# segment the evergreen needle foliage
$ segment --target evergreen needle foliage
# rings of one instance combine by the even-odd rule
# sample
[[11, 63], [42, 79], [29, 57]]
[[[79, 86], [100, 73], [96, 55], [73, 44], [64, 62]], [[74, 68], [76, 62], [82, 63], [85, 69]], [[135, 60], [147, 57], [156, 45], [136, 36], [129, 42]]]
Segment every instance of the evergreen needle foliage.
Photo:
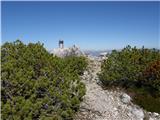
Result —
[[27, 46], [18, 40], [12, 43], [6, 43], [2, 45], [1, 50], [1, 54], [2, 68], [1, 72], [2, 78], [1, 76], [2, 82], [1, 80], [2, 87], [1, 91], [2, 115], [3, 120], [56, 120], [67, 119], [72, 119], [74, 114], [78, 109], [83, 96], [85, 95], [85, 85], [81, 82], [79, 77], [87, 67], [87, 60], [83, 57], [79, 57], [73, 56], [65, 58], [61, 58], [55, 57], [46, 50], [41, 43], [35, 43], [37, 44], [29, 43]]

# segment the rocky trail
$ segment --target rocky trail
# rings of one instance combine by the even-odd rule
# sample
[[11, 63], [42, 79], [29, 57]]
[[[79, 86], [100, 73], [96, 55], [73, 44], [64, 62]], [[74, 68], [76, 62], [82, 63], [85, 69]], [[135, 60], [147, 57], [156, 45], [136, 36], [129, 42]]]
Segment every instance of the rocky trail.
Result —
[[81, 103], [79, 112], [77, 113], [74, 119], [77, 120], [160, 120], [160, 115], [156, 113], [147, 112], [138, 106], [133, 104], [131, 101], [131, 98], [127, 94], [120, 90], [103, 90], [101, 86], [99, 85], [98, 84], [98, 78], [97, 73], [100, 72], [100, 62], [94, 59], [89, 61], [89, 67], [87, 71], [86, 70], [83, 76], [82, 75], [82, 80], [85, 84], [87, 89], [86, 94], [82, 103]]

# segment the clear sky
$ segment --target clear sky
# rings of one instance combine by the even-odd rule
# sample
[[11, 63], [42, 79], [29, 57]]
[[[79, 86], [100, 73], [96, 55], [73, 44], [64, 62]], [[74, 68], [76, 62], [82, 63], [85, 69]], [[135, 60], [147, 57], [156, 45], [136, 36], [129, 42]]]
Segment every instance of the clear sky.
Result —
[[83, 49], [93, 49], [97, 50], [102, 49], [118, 49], [122, 48], [127, 45], [135, 46], [139, 47], [143, 46], [151, 48], [153, 47], [160, 48], [160, 29], [159, 31], [160, 24], [159, 20], [160, 12], [160, 2], [107, 2], [67, 2], [32, 2], [2, 2], [2, 23], [2, 43], [9, 41], [14, 41], [18, 39], [22, 40], [24, 43], [35, 42], [39, 41], [43, 43], [45, 47], [49, 50], [53, 48], [58, 47], [58, 40], [63, 39], [66, 47], [71, 46], [75, 44], [79, 46]]

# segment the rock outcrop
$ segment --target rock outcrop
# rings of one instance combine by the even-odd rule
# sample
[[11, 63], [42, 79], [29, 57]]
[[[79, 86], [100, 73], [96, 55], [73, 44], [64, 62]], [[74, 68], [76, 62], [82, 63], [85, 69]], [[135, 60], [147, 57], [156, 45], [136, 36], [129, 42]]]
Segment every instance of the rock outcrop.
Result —
[[80, 56], [81, 56], [85, 54], [80, 50], [80, 48], [74, 45], [73, 47], [65, 48], [57, 48], [52, 50], [51, 53], [56, 56], [60, 57], [64, 57], [73, 55]]

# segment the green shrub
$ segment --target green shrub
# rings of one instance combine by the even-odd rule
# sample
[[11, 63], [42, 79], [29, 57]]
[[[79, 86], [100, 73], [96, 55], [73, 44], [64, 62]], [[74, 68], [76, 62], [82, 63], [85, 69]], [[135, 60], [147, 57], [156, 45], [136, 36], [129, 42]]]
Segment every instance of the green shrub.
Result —
[[160, 104], [160, 97], [158, 97], [156, 98], [151, 95], [146, 93], [147, 94], [138, 94], [138, 92], [134, 98], [134, 102], [147, 110], [147, 111], [160, 113], [160, 108], [159, 110]]
[[126, 86], [130, 86], [130, 84], [132, 84], [137, 83], [137, 82], [139, 79], [139, 77], [150, 62], [160, 59], [160, 51], [155, 49], [144, 49], [146, 48], [139, 49], [135, 48], [137, 47], [132, 48], [129, 46], [128, 46], [120, 51], [118, 51], [114, 50], [109, 56], [107, 60], [106, 60], [102, 63], [101, 72], [99, 75], [99, 77], [101, 81], [104, 85], [113, 84], [125, 84]]
[[82, 56], [78, 57], [72, 56], [68, 56], [70, 57], [67, 57], [64, 59], [67, 67], [68, 65], [70, 68], [70, 70], [75, 71], [78, 73], [76, 74], [82, 75], [84, 70], [86, 70], [87, 66], [87, 59], [86, 58]]
[[139, 80], [142, 80], [139, 82], [142, 82], [140, 83], [147, 86], [151, 86], [152, 88], [153, 89], [158, 90], [160, 93], [160, 60], [156, 60], [158, 61], [154, 61], [149, 64], [148, 67], [147, 66], [145, 70], [144, 70], [139, 78]]
[[2, 64], [1, 75], [1, 86], [2, 84], [1, 92], [2, 114], [2, 119], [6, 119], [11, 120], [13, 119], [18, 120], [32, 120], [32, 119], [36, 120], [40, 119], [44, 120], [55, 119], [53, 120], [66, 119], [71, 119], [74, 114], [78, 109], [81, 100], [85, 93], [85, 88], [84, 84], [80, 80], [79, 75], [83, 73], [83, 70], [85, 70], [87, 65], [85, 58], [73, 56], [72, 57], [64, 58], [53, 57], [43, 46], [42, 44], [38, 43], [34, 44], [30, 42], [27, 46], [18, 40], [12, 43], [6, 43], [2, 45], [1, 50], [1, 58]]

